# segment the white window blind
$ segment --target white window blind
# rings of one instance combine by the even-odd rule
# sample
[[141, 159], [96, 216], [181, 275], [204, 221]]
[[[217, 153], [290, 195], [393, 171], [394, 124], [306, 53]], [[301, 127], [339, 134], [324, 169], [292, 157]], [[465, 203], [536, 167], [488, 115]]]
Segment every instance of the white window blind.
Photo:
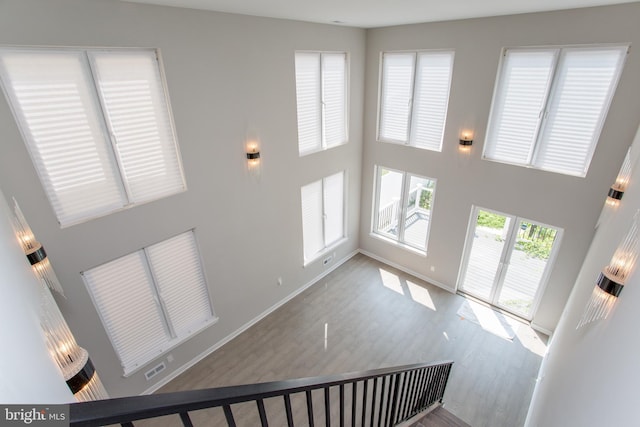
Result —
[[628, 46], [593, 48], [509, 49], [505, 51], [500, 72], [496, 86], [484, 152], [485, 159], [494, 160], [577, 176], [585, 176], [621, 72]]
[[211, 323], [213, 314], [193, 230], [86, 271], [82, 275], [109, 337], [120, 360], [126, 376]]
[[338, 173], [301, 187], [301, 197], [303, 232], [303, 252], [305, 264], [315, 259], [326, 249], [343, 239], [345, 235], [344, 222], [344, 203], [345, 198], [344, 187], [344, 172]]
[[347, 54], [342, 53], [296, 52], [295, 60], [298, 132], [299, 155], [305, 155], [346, 143], [347, 139]]
[[155, 199], [184, 190], [185, 185], [167, 99], [155, 50], [128, 50], [22, 49], [0, 48], [0, 78], [45, 192], [62, 227], [107, 214], [133, 204]]
[[181, 168], [172, 126], [172, 122], [155, 51], [93, 51], [89, 53], [98, 84], [100, 96], [121, 165], [124, 182], [129, 191], [130, 202], [137, 203], [159, 198], [182, 191], [184, 187]]
[[385, 142], [399, 143], [436, 151], [441, 151], [444, 128], [446, 117], [450, 89], [454, 52], [385, 52], [382, 56], [382, 73], [380, 95], [379, 128], [378, 140]]

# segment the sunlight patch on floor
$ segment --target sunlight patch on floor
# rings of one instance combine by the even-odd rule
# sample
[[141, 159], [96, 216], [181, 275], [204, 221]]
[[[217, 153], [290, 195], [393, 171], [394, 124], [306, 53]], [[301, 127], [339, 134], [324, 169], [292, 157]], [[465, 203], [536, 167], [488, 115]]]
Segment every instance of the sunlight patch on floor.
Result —
[[434, 311], [436, 311], [435, 305], [427, 288], [421, 286], [410, 281], [406, 281], [409, 292], [412, 299], [416, 302]]
[[519, 321], [504, 315], [486, 306], [470, 300], [465, 300], [459, 309], [457, 313], [461, 318], [480, 325], [484, 330], [504, 339], [511, 340], [515, 337], [516, 330], [524, 324]]
[[379, 268], [379, 272], [383, 285], [391, 290], [400, 294], [404, 296], [404, 291], [401, 284], [400, 279], [397, 275], [383, 269]]

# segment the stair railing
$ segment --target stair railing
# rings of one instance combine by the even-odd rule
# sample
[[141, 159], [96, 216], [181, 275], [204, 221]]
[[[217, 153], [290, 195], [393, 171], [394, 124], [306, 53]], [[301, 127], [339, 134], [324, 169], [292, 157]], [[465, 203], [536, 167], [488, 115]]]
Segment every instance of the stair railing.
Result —
[[[391, 427], [411, 418], [442, 400], [453, 362], [446, 361], [426, 364], [418, 364], [353, 373], [235, 386], [110, 399], [72, 404], [70, 408], [70, 426], [97, 426], [120, 424], [125, 427], [133, 427], [133, 421], [173, 415], [179, 416], [184, 427], [194, 427], [190, 413], [209, 408], [222, 408], [224, 420], [229, 427], [236, 427], [236, 414], [247, 409], [246, 402], [254, 402], [259, 423], [249, 423], [266, 427], [270, 424], [268, 412], [273, 420], [274, 399], [282, 401], [277, 406], [281, 420], [275, 426], [285, 425], [291, 427], [297, 424], [312, 427], [323, 425], [386, 427]], [[270, 412], [265, 409], [265, 401], [270, 401]], [[297, 416], [294, 421], [294, 397], [296, 401], [295, 411]], [[209, 417], [205, 425], [214, 425]]]

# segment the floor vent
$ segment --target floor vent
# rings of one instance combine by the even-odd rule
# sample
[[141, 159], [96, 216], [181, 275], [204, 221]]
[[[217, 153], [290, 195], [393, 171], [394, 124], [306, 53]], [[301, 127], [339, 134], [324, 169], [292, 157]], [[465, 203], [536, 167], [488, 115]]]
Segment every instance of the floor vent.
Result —
[[145, 373], [145, 377], [148, 381], [149, 380], [159, 373], [165, 370], [167, 365], [163, 362], [162, 362], [150, 370]]

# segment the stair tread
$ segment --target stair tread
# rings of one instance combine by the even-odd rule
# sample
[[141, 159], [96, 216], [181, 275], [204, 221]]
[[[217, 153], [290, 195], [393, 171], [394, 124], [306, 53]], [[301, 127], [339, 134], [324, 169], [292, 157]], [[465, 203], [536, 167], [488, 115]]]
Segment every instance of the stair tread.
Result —
[[454, 415], [443, 407], [439, 406], [424, 417], [414, 423], [411, 427], [471, 427], [470, 425]]

